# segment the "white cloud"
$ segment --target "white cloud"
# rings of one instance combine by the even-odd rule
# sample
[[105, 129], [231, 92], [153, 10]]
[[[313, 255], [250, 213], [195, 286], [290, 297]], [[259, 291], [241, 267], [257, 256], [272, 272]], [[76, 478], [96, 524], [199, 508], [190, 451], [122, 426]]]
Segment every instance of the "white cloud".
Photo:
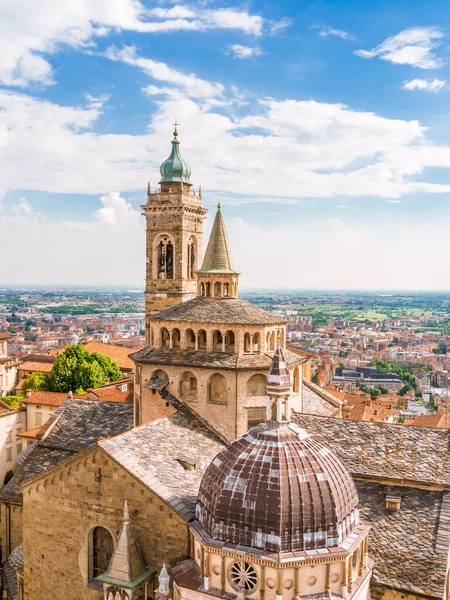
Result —
[[263, 54], [262, 50], [258, 47], [254, 47], [246, 46], [238, 44], [234, 44], [229, 47], [227, 53], [231, 53], [235, 56], [233, 57], [245, 60], [246, 59], [253, 59]]
[[178, 5], [167, 8], [159, 7], [148, 11], [140, 0], [92, 0], [84, 2], [62, 2], [58, 0], [46, 0], [40, 3], [33, 0], [18, 0], [3, 3], [0, 24], [0, 84], [23, 87], [33, 84], [45, 87], [54, 83], [54, 73], [47, 57], [65, 46], [82, 49], [94, 46], [96, 38], [106, 35], [114, 30], [126, 30], [144, 33], [165, 33], [183, 30], [202, 31], [218, 29], [238, 30], [248, 35], [261, 36], [266, 28], [269, 33], [275, 24], [258, 15], [253, 15], [245, 11], [231, 8], [205, 9]]
[[444, 33], [439, 27], [417, 27], [401, 31], [400, 33], [383, 41], [380, 45], [370, 51], [364, 50], [359, 50], [354, 53], [363, 58], [372, 58], [377, 57], [395, 64], [410, 65], [424, 69], [435, 69], [441, 67], [443, 63], [442, 59], [438, 58], [434, 51], [441, 43], [444, 37]]
[[26, 198], [21, 198], [18, 204], [12, 206], [12, 212], [17, 215], [31, 215], [33, 211], [33, 210]]
[[445, 81], [440, 80], [436, 79], [429, 81], [422, 79], [414, 79], [407, 82], [403, 85], [403, 89], [408, 90], [420, 90], [428, 92], [432, 92], [437, 93], [442, 90], [445, 85]]
[[293, 24], [293, 20], [289, 18], [286, 17], [271, 23], [269, 29], [269, 35], [271, 36], [275, 36], [281, 33]]
[[319, 36], [322, 37], [333, 36], [338, 37], [345, 40], [352, 41], [356, 41], [356, 37], [349, 33], [344, 30], [339, 29], [328, 26], [318, 25], [311, 27], [319, 30]]
[[[221, 84], [210, 82], [202, 79], [193, 74], [186, 74], [172, 68], [165, 63], [138, 56], [134, 46], [127, 46], [120, 49], [113, 47], [107, 48], [103, 55], [114, 61], [120, 61], [139, 68], [152, 78], [158, 81], [162, 81], [170, 84], [181, 90], [187, 95], [196, 98], [213, 98], [222, 95], [224, 88]], [[155, 89], [154, 85], [147, 88], [149, 95], [154, 95]]]
[[253, 226], [248, 225], [243, 219], [239, 217], [234, 217], [230, 222], [230, 227], [235, 230], [239, 234], [245, 235], [252, 234], [256, 234], [260, 233], [259, 227]]
[[[446, 146], [435, 146], [428, 141], [426, 129], [418, 122], [384, 118], [371, 112], [357, 111], [343, 105], [310, 101], [262, 99], [242, 104], [237, 117], [225, 89], [191, 76], [184, 79], [172, 70], [166, 71], [158, 65], [156, 75], [173, 83], [173, 94], [159, 97], [146, 132], [141, 135], [111, 134], [95, 134], [93, 128], [102, 113], [101, 99], [91, 97], [85, 106], [61, 106], [26, 95], [0, 91], [0, 159], [2, 166], [1, 193], [9, 189], [37, 190], [53, 192], [104, 194], [110, 189], [144, 191], [149, 177], [153, 185], [157, 182], [159, 166], [169, 153], [172, 122], [175, 114], [181, 122], [180, 137], [182, 154], [192, 167], [194, 185], [202, 184], [205, 192], [214, 191], [232, 199], [235, 204], [253, 202], [299, 202], [302, 198], [346, 196], [376, 196], [395, 199], [416, 192], [449, 193], [450, 185], [428, 181], [421, 175], [426, 167], [450, 168], [450, 149]], [[224, 101], [217, 110], [208, 96], [221, 93]], [[283, 173], [282, 185], [274, 185], [274, 176]], [[191, 93], [202, 98], [186, 97]]]
[[[37, 284], [44, 284], [48, 282], [57, 282], [69, 284], [100, 285], [116, 281], [122, 285], [139, 284], [143, 279], [145, 254], [144, 237], [144, 227], [140, 213], [132, 208], [128, 202], [115, 191], [103, 196], [100, 200], [102, 208], [93, 212], [93, 218], [84, 222], [62, 221], [52, 223], [36, 214], [28, 201], [24, 198], [20, 199], [18, 211], [13, 209], [8, 215], [0, 216], [0, 230], [3, 243], [10, 247], [14, 247], [14, 260], [5, 262], [2, 267], [1, 280], [8, 283]], [[18, 231], [21, 235], [21, 243], [17, 244]]]

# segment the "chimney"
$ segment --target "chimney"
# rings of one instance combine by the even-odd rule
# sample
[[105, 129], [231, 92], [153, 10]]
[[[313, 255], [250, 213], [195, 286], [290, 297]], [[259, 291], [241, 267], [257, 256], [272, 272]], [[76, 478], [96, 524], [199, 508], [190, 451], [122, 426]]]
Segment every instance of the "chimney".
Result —
[[27, 390], [26, 395], [26, 397], [30, 397], [32, 393], [32, 392], [31, 390]]

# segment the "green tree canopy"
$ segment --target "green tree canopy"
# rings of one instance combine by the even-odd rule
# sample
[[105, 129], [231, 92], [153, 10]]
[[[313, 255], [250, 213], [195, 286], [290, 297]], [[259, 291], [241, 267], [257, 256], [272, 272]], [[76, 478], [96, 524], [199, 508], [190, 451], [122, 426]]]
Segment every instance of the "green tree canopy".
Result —
[[90, 353], [80, 344], [69, 346], [59, 355], [54, 364], [49, 376], [49, 390], [53, 391], [66, 392], [72, 391], [78, 393], [82, 393], [89, 388], [98, 388], [105, 384], [106, 381], [115, 381], [121, 378], [122, 374], [117, 365], [110, 358], [98, 353]]
[[32, 391], [47, 391], [49, 388], [49, 379], [48, 375], [40, 372], [36, 372], [28, 375], [24, 381], [22, 387], [23, 392]]
[[432, 350], [434, 354], [447, 354], [448, 349], [446, 344], [443, 342], [439, 342], [437, 347]]

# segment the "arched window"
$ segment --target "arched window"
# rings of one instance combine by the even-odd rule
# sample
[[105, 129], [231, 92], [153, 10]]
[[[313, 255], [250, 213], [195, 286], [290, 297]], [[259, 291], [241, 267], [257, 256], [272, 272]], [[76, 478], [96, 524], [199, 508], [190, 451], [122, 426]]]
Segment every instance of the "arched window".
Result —
[[221, 352], [223, 348], [223, 339], [221, 331], [215, 330], [212, 335], [213, 335], [213, 351], [217, 351]]
[[219, 282], [215, 282], [214, 285], [214, 296], [216, 297], [220, 297], [222, 296], [221, 289], [221, 283]]
[[270, 336], [271, 336], [270, 332], [267, 332], [266, 337], [266, 351], [269, 351], [270, 349]]
[[178, 328], [174, 328], [172, 331], [172, 348], [180, 348], [181, 340], [180, 330]]
[[231, 353], [235, 351], [235, 335], [233, 331], [230, 330], [226, 332], [225, 337], [225, 351], [227, 352], [231, 352]]
[[186, 344], [186, 348], [189, 349], [195, 349], [195, 335], [192, 329], [187, 329], [185, 334]]
[[250, 353], [251, 351], [251, 337], [249, 333], [245, 333], [244, 338], [244, 352], [246, 353]]
[[247, 397], [260, 396], [266, 396], [266, 392], [267, 378], [262, 374], [256, 374], [249, 378], [247, 385]]
[[284, 332], [283, 329], [278, 329], [277, 334], [277, 338], [279, 339], [280, 345], [283, 349], [285, 346]]
[[295, 367], [293, 377], [293, 392], [298, 393], [300, 390], [300, 379], [299, 368], [297, 367]]
[[275, 331], [272, 331], [270, 337], [270, 350], [273, 351], [275, 350]]
[[190, 400], [197, 400], [197, 379], [193, 373], [188, 371], [182, 373], [180, 377], [180, 395], [183, 399]]
[[210, 282], [206, 282], [205, 285], [205, 295], [206, 297], [210, 297], [211, 295], [211, 286]]
[[210, 377], [208, 384], [208, 401], [214, 403], [227, 404], [228, 388], [226, 380], [223, 375], [216, 373]]
[[257, 333], [252, 336], [252, 351], [255, 352], [259, 353], [260, 351], [260, 335], [261, 334]]
[[162, 382], [163, 381], [168, 383], [169, 382], [169, 378], [166, 372], [160, 369], [157, 369], [152, 373], [151, 378], [153, 380], [158, 380]]
[[163, 237], [157, 245], [156, 259], [157, 271], [157, 275], [158, 279], [174, 279], [174, 249], [171, 240], [167, 237]]
[[189, 240], [187, 254], [187, 279], [195, 279], [196, 265], [197, 247], [196, 240], [192, 235]]
[[160, 330], [160, 346], [163, 347], [169, 347], [170, 342], [170, 338], [169, 331], [164, 327], [163, 326]]
[[200, 285], [200, 296], [204, 297], [205, 295], [205, 286], [203, 282], [201, 282]]
[[223, 293], [224, 297], [228, 297], [230, 294], [230, 285], [229, 283], [225, 283], [223, 289], [224, 290]]
[[201, 329], [198, 333], [198, 349], [201, 350], [206, 350], [207, 342], [207, 335], [205, 330]]
[[111, 534], [106, 528], [99, 526], [94, 528], [91, 534], [91, 546], [90, 551], [91, 563], [90, 567], [91, 580], [106, 572], [114, 549], [114, 542]]

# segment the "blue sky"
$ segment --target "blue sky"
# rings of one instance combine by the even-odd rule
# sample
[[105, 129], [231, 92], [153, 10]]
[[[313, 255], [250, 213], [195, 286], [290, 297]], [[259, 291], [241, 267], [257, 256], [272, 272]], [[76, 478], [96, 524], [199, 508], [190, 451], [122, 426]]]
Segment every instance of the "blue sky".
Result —
[[57, 0], [0, 2], [0, 234], [5, 260], [0, 267], [0, 284], [107, 284], [142, 285], [144, 270], [144, 223], [138, 206], [144, 202], [147, 182], [157, 185], [159, 165], [169, 153], [173, 119], [178, 117], [182, 154], [192, 167], [194, 188], [202, 185], [205, 203], [212, 215], [219, 197], [223, 205], [236, 265], [243, 272], [241, 285], [299, 288], [449, 289], [443, 274], [450, 249], [450, 139], [449, 15], [445, 1], [236, 2], [222, 1], [181, 2], [133, 0], [88, 0], [67, 7]]

